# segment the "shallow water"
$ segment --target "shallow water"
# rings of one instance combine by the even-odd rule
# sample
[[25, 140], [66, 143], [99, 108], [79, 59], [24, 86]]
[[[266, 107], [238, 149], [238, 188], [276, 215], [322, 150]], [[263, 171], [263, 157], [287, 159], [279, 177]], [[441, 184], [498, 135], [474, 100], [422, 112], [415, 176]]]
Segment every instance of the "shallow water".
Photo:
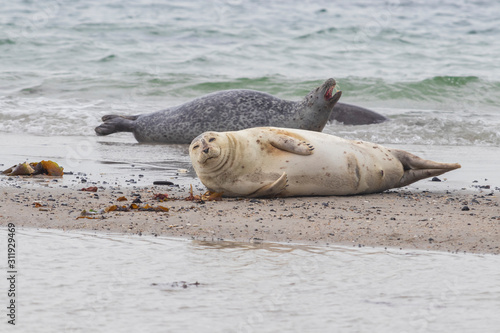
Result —
[[[98, 234], [44, 230], [25, 229], [17, 231], [18, 259], [18, 323], [15, 331], [24, 332], [135, 332], [139, 331], [160, 332], [317, 332], [332, 331], [355, 332], [363, 331], [380, 332], [495, 332], [500, 326], [498, 311], [500, 307], [500, 256], [459, 254], [339, 247], [312, 247], [299, 245], [199, 242], [163, 238]], [[1, 229], [1, 248], [6, 248], [7, 230]], [[2, 278], [1, 288], [6, 291], [6, 282]]]

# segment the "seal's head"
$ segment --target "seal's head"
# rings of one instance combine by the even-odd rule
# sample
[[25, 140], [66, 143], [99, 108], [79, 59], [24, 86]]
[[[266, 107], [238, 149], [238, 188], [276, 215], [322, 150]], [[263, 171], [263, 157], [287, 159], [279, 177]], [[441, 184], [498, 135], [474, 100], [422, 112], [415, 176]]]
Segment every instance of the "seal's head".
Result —
[[[333, 107], [337, 103], [341, 96], [342, 92], [338, 88], [336, 82], [333, 78], [328, 78], [323, 85], [317, 88], [313, 95], [317, 97], [315, 103], [324, 103], [327, 107]], [[318, 97], [322, 96], [322, 98]]]
[[335, 105], [340, 98], [342, 93], [338, 88], [336, 82], [332, 77], [324, 82], [321, 86], [311, 91], [297, 106], [297, 111], [294, 121], [302, 124], [297, 128], [317, 131], [322, 131], [328, 120], [329, 119]]
[[229, 141], [227, 137], [224, 133], [212, 132], [205, 132], [194, 139], [189, 148], [189, 154], [195, 169], [203, 168], [204, 169], [209, 169], [218, 165], [223, 159], [224, 161], [225, 151], [229, 146]]

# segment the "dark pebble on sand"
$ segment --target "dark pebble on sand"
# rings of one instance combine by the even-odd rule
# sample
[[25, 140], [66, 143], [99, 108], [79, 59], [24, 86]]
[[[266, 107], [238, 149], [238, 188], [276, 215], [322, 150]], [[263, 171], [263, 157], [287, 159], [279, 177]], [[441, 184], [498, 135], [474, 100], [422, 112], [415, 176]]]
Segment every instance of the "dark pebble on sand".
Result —
[[255, 203], [263, 203], [259, 200], [255, 199], [252, 199], [248, 202]]
[[463, 211], [468, 211], [471, 209], [467, 206], [468, 205], [464, 206], [460, 209]]
[[441, 178], [440, 180], [438, 177], [434, 177], [430, 180], [436, 182], [441, 182]]
[[169, 181], [155, 181], [154, 180], [153, 185], [166, 185], [170, 186], [175, 184]]

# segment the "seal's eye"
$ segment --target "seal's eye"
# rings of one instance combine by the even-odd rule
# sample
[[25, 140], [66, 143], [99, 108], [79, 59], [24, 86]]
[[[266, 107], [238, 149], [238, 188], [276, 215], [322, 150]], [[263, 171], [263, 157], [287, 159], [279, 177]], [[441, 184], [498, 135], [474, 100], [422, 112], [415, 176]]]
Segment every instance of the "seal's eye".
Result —
[[209, 142], [211, 142], [215, 141], [215, 138], [211, 138], [210, 137]]
[[192, 148], [194, 149], [198, 149], [199, 147], [199, 145], [196, 145]]

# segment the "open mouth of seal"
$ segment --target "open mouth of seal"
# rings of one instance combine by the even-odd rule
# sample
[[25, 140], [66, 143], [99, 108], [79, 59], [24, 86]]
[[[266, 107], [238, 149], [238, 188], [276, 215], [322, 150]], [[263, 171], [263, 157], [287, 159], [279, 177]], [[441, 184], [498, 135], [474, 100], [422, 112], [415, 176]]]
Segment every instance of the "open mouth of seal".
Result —
[[[337, 85], [335, 84], [328, 89], [327, 90], [324, 96], [324, 97], [326, 101], [330, 101], [334, 99], [338, 100], [340, 98], [341, 92]], [[335, 90], [335, 94], [333, 93]]]

